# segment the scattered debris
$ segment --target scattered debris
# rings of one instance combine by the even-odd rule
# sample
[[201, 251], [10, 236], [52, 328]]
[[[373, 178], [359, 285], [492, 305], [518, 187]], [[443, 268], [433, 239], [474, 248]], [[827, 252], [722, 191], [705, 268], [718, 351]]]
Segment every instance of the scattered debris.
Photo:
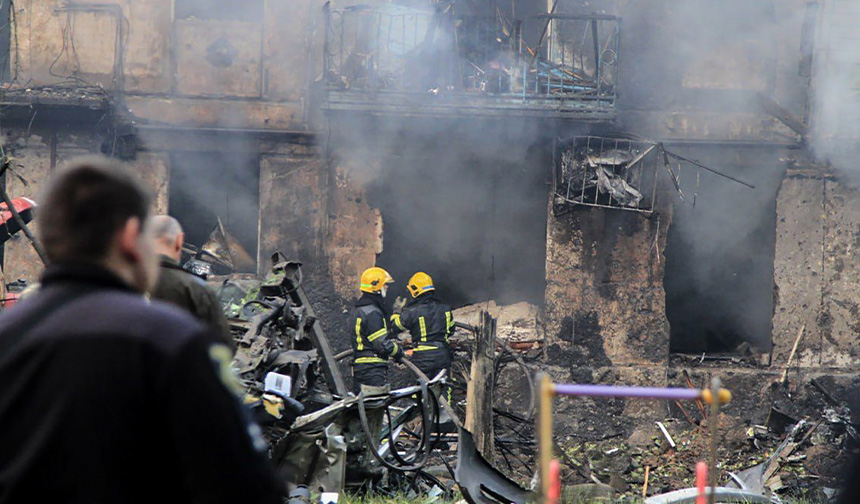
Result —
[[222, 273], [243, 272], [253, 272], [256, 268], [256, 262], [234, 237], [227, 232], [220, 218], [218, 218], [216, 226], [211, 233], [208, 240], [201, 247], [198, 259], [212, 264], [226, 270]]
[[[839, 487], [846, 458], [860, 447], [860, 436], [851, 420], [851, 411], [829, 392], [816, 396], [824, 399], [825, 407], [816, 399], [800, 399], [799, 393], [789, 397], [780, 385], [773, 384], [777, 402], [766, 425], [748, 424], [723, 412], [719, 416], [718, 472], [720, 489], [727, 488], [725, 498], [744, 497], [750, 502], [777, 502], [786, 498], [825, 499], [825, 490]], [[569, 440], [563, 444], [560, 459], [564, 467], [563, 480], [571, 483], [613, 479], [623, 484], [616, 491], [630, 498], [641, 497], [647, 479], [648, 503], [683, 502], [675, 499], [687, 494], [677, 490], [694, 487], [696, 462], [708, 458], [710, 418], [705, 417], [705, 408], [697, 415], [693, 409], [687, 413], [698, 422], [692, 423], [679, 413], [679, 419], [668, 419], [658, 423], [658, 428], [641, 426], [625, 441], [616, 437], [594, 441]], [[816, 394], [826, 386], [811, 380], [807, 388]]]
[[662, 433], [668, 441], [671, 448], [675, 448], [676, 444], [669, 433], [666, 429], [662, 422], [656, 422], [657, 427], [661, 430]]
[[[498, 305], [495, 301], [491, 300], [486, 302], [467, 306], [456, 309], [453, 313], [455, 320], [463, 324], [475, 327], [480, 326], [480, 312], [485, 311], [497, 320], [497, 336], [499, 340], [504, 341], [517, 350], [525, 350], [536, 348], [542, 340], [540, 313], [539, 308], [532, 304], [524, 302], [508, 305]], [[474, 337], [470, 330], [459, 331], [461, 336], [471, 339]]]

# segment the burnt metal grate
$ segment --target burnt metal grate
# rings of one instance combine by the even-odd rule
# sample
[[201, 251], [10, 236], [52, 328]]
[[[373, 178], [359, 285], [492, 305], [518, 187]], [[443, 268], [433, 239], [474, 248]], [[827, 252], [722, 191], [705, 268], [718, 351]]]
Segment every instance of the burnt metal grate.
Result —
[[[699, 192], [701, 171], [706, 171], [753, 189], [753, 185], [704, 165], [697, 161], [667, 150], [662, 143], [648, 140], [594, 136], [580, 136], [565, 140], [557, 139], [554, 148], [554, 165], [553, 172], [554, 206], [556, 213], [578, 206], [595, 207], [631, 211], [651, 215], [657, 204], [663, 169], [680, 201], [695, 207]], [[682, 178], [686, 172], [688, 182], [682, 184]], [[692, 192], [692, 198], [685, 191]]]
[[556, 143], [555, 201], [556, 207], [575, 206], [585, 206], [626, 210], [648, 214], [652, 213], [657, 201], [659, 179], [658, 174], [660, 166], [659, 144], [626, 139], [591, 136], [583, 136]]

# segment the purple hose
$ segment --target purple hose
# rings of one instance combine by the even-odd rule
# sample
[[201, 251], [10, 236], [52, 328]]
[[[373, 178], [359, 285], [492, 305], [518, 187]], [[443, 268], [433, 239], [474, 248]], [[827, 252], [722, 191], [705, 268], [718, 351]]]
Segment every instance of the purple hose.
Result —
[[554, 392], [559, 395], [610, 397], [644, 398], [655, 399], [682, 400], [694, 400], [701, 397], [701, 391], [697, 389], [681, 388], [665, 388], [595, 385], [569, 384], [554, 384]]

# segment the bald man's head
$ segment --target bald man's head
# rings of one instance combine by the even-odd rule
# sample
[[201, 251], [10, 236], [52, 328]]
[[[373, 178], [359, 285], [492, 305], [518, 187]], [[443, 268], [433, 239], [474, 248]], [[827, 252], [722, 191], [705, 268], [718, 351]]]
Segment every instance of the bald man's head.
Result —
[[178, 262], [180, 260], [182, 247], [184, 240], [184, 234], [181, 226], [176, 219], [168, 215], [157, 215], [152, 218], [152, 224], [156, 240], [156, 251], [160, 254], [170, 257]]

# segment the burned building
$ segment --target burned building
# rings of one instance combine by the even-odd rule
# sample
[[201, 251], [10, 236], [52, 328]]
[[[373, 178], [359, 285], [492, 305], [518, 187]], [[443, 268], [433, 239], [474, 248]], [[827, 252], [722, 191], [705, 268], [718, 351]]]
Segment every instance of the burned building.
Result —
[[[4, 154], [12, 163], [4, 181], [11, 197], [37, 197], [41, 183], [59, 163], [80, 153], [99, 152], [126, 160], [157, 192], [158, 208], [180, 219], [192, 243], [201, 244], [219, 220], [256, 260], [256, 274], [263, 275], [275, 250], [304, 263], [314, 278], [306, 287], [335, 346], [347, 347], [341, 316], [363, 268], [381, 263], [402, 283], [416, 269], [429, 272], [446, 298], [457, 307], [493, 300], [502, 306], [526, 301], [537, 309], [530, 341], [543, 350], [543, 367], [560, 381], [680, 385], [682, 369], [701, 382], [715, 372], [749, 399], [734, 413], [757, 422], [766, 414], [767, 382], [789, 368], [789, 377], [828, 377], [835, 393], [848, 402], [860, 366], [858, 268], [852, 259], [860, 227], [856, 171], [856, 52], [844, 49], [853, 36], [846, 27], [860, 17], [860, 8], [845, 0], [647, 2], [554, 0], [547, 2], [372, 1], [363, 3], [190, 0], [87, 2], [32, 0], [0, 3], [0, 58], [4, 82], [0, 95], [0, 132]], [[2, 262], [6, 280], [36, 280], [42, 265], [23, 236], [6, 243]], [[616, 405], [617, 417], [641, 419], [653, 406], [630, 402]], [[599, 407], [582, 399], [561, 409], [562, 417]]]

